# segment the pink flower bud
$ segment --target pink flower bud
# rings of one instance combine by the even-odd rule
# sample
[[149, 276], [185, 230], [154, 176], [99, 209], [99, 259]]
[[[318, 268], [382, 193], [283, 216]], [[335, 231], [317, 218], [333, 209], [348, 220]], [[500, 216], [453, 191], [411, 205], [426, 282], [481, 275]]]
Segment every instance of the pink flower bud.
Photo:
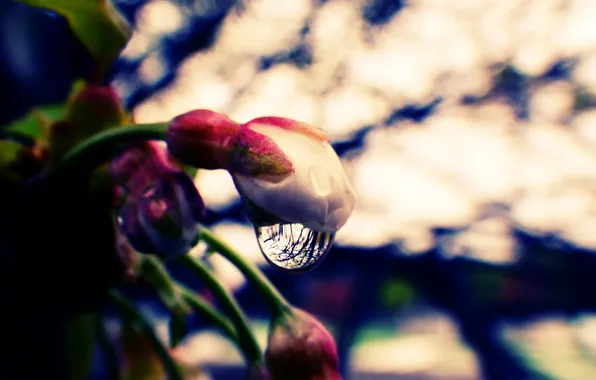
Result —
[[107, 86], [96, 84], [86, 83], [79, 92], [75, 93], [69, 100], [66, 115], [66, 120], [71, 123], [75, 124], [82, 136], [90, 136], [106, 128], [121, 125], [127, 118], [124, 108], [117, 94], [111, 86]]
[[271, 380], [341, 380], [338, 367], [339, 363], [336, 345], [331, 333], [327, 330], [323, 324], [310, 314], [294, 307], [292, 310], [273, 320], [268, 342], [268, 346], [265, 355], [266, 364]]
[[269, 138], [237, 123], [222, 114], [207, 110], [196, 110], [174, 118], [168, 129], [166, 140], [171, 154], [182, 162], [199, 168], [210, 169], [223, 169], [253, 177], [269, 177], [283, 176], [292, 172], [292, 166], [278, 146]]
[[195, 110], [179, 116], [172, 120], [169, 126], [166, 139], [169, 151], [174, 157], [187, 164], [198, 168], [211, 169], [226, 169], [230, 166], [234, 147], [239, 137], [240, 125], [222, 114], [207, 110]]
[[85, 83], [81, 88], [76, 86], [67, 103], [64, 119], [52, 124], [49, 135], [51, 159], [57, 160], [83, 140], [103, 130], [124, 124], [128, 119], [126, 112], [117, 94], [112, 87], [97, 84]]

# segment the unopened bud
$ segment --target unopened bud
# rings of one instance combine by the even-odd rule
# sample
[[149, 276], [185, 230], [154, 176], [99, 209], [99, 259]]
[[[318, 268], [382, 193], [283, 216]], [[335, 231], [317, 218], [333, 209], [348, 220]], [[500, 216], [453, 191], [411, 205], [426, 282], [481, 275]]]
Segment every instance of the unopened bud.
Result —
[[342, 380], [339, 371], [339, 362], [336, 344], [331, 334], [320, 321], [310, 314], [294, 307], [292, 310], [279, 316], [273, 320], [265, 356], [266, 366], [271, 380]]
[[174, 118], [169, 126], [166, 139], [168, 148], [172, 155], [186, 164], [205, 169], [224, 169], [232, 172], [254, 177], [274, 177], [285, 176], [293, 171], [291, 163], [275, 143], [269, 138], [233, 121], [226, 116], [209, 110], [196, 110]]
[[79, 92], [73, 94], [67, 105], [66, 120], [76, 125], [83, 135], [90, 136], [104, 129], [120, 125], [126, 120], [126, 114], [123, 106], [117, 94], [111, 86], [85, 83]]
[[120, 189], [124, 203], [120, 208], [118, 216], [119, 227], [135, 249], [141, 252], [167, 257], [185, 254], [195, 245], [198, 239], [198, 223], [204, 216], [205, 206], [191, 178], [182, 170], [176, 167], [169, 161], [166, 149], [156, 142], [146, 142], [127, 150], [113, 160], [110, 169], [112, 177]]

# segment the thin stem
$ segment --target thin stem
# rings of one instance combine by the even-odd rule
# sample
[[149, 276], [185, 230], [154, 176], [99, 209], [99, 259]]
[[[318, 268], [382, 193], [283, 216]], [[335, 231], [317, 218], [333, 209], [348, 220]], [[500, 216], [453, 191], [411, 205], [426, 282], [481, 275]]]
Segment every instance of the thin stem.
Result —
[[164, 264], [155, 256], [138, 254], [141, 265], [141, 277], [151, 285], [155, 290], [163, 303], [172, 313], [179, 314], [187, 314], [190, 310], [182, 294], [170, 276]]
[[257, 341], [249, 327], [247, 319], [235, 300], [231, 295], [210, 272], [203, 264], [189, 255], [181, 256], [181, 261], [185, 264], [203, 280], [209, 289], [213, 291], [215, 296], [219, 298], [224, 308], [228, 313], [231, 320], [235, 325], [239, 343], [246, 348], [249, 361], [252, 365], [258, 365], [262, 359], [262, 353]]
[[185, 380], [178, 366], [170, 354], [168, 350], [157, 336], [152, 326], [130, 301], [129, 301], [118, 291], [112, 290], [110, 293], [110, 298], [122, 312], [139, 326], [149, 340], [155, 352], [159, 357], [163, 364], [169, 380]]
[[131, 125], [114, 128], [103, 131], [87, 139], [67, 153], [64, 157], [53, 166], [45, 173], [46, 177], [61, 177], [74, 173], [85, 174], [89, 173], [97, 167], [110, 160], [124, 145], [147, 140], [164, 140], [168, 124], [164, 122], [162, 123]]
[[[158, 294], [166, 306], [171, 309], [173, 305], [183, 302], [182, 308], [186, 308], [190, 307], [199, 313], [223, 332], [240, 350], [247, 360], [250, 360], [250, 354], [251, 348], [239, 341], [238, 336], [231, 321], [213, 308], [202, 298], [186, 287], [174, 281], [163, 264], [158, 258], [147, 255], [142, 255], [142, 267], [149, 271], [152, 278], [157, 277], [159, 281], [155, 280], [152, 282], [154, 287], [157, 286], [161, 289], [157, 290]], [[181, 306], [173, 308], [173, 312], [178, 312]]]
[[199, 228], [200, 234], [200, 238], [211, 248], [218, 252], [238, 268], [251, 284], [257, 288], [258, 292], [264, 296], [269, 306], [271, 311], [274, 316], [280, 315], [290, 309], [290, 304], [272, 284], [262, 272], [253, 264], [247, 261], [219, 238], [208, 228], [201, 225]]
[[201, 297], [197, 295], [191, 290], [182, 285], [178, 285], [186, 301], [194, 310], [198, 312], [210, 322], [214, 324], [219, 329], [230, 339], [237, 345], [241, 352], [246, 352], [245, 348], [241, 347], [237, 334], [231, 321], [220, 313], [210, 306], [208, 302]]

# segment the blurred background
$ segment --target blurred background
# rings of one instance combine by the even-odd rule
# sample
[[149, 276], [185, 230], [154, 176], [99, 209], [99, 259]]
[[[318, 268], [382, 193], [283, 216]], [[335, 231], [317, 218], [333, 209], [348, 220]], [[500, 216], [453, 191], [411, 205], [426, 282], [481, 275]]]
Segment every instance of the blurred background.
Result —
[[[141, 123], [167, 120], [190, 109], [205, 108], [224, 113], [241, 123], [264, 114], [294, 118], [327, 129], [358, 196], [357, 208], [344, 228], [337, 233], [335, 247], [319, 267], [305, 274], [286, 274], [266, 266], [229, 175], [222, 171], [200, 171], [195, 180], [208, 207], [207, 224], [234, 247], [259, 265], [289, 300], [322, 319], [337, 339], [346, 380], [417, 379], [596, 379], [596, 26], [596, 2], [589, 0], [147, 0], [114, 0], [114, 4], [134, 26], [134, 35], [107, 77]], [[5, 124], [26, 113], [33, 104], [60, 102], [68, 93], [71, 79], [88, 71], [90, 60], [61, 18], [5, 0], [0, 3], [0, 123]], [[177, 353], [182, 360], [205, 370], [197, 379], [240, 379], [243, 361], [229, 342], [199, 322], [194, 334]], [[212, 258], [215, 274], [237, 295], [250, 316], [264, 346], [267, 332], [265, 307], [236, 270], [223, 259]], [[166, 314], [148, 300], [145, 312], [152, 316], [162, 335], [167, 337]], [[199, 245], [194, 253], [201, 256], [205, 248]]]

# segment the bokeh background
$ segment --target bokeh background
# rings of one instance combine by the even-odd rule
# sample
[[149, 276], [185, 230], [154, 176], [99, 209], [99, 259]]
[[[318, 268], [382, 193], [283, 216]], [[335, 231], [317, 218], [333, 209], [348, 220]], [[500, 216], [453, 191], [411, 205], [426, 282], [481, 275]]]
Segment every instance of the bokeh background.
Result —
[[[220, 111], [241, 123], [263, 115], [285, 116], [326, 128], [357, 193], [359, 202], [348, 224], [338, 232], [334, 247], [322, 265], [307, 274], [284, 274], [266, 266], [229, 175], [222, 171], [200, 171], [195, 179], [208, 208], [207, 223], [230, 244], [259, 265], [291, 301], [321, 318], [337, 337], [345, 379], [596, 379], [596, 1], [589, 0], [243, 0], [114, 0], [114, 4], [134, 26], [134, 36], [107, 77], [140, 122], [164, 121], [197, 107]], [[25, 113], [34, 104], [60, 102], [67, 95], [71, 78], [86, 73], [91, 62], [61, 18], [5, 0], [0, 3], [0, 123], [5, 124]], [[240, 379], [243, 363], [231, 344], [198, 321], [195, 333], [178, 353], [183, 360], [206, 370], [198, 379]], [[267, 331], [265, 307], [232, 266], [214, 256], [212, 264], [219, 278], [236, 293], [251, 317], [263, 345]], [[163, 336], [167, 336], [164, 311], [148, 300], [144, 311], [151, 315]], [[193, 254], [202, 255], [204, 247], [198, 245]]]

